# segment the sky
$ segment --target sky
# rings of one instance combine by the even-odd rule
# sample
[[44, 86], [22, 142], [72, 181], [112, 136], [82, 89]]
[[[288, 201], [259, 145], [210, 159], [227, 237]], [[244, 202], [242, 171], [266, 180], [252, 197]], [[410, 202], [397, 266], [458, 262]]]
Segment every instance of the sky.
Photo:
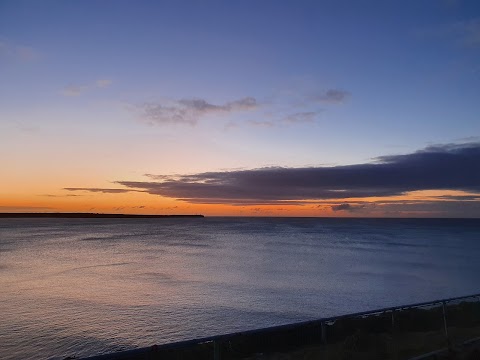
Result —
[[477, 0], [253, 1], [105, 1], [0, 0], [0, 212], [80, 212], [146, 214], [201, 214], [213, 216], [457, 217], [480, 217], [480, 4]]

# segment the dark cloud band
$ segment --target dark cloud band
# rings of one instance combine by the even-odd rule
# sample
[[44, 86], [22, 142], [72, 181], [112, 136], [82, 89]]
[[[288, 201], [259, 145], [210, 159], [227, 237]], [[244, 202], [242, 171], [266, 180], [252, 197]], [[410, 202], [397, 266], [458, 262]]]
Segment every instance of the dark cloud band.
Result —
[[117, 183], [130, 189], [182, 200], [194, 203], [251, 204], [265, 204], [295, 202], [308, 199], [313, 200], [379, 197], [401, 195], [412, 191], [441, 189], [446, 190], [461, 190], [475, 193], [480, 192], [480, 143], [452, 144], [432, 146], [410, 154], [378, 157], [371, 163], [343, 166], [296, 168], [284, 168], [280, 167], [233, 171], [199, 173], [191, 175], [161, 176], [149, 176], [153, 181], [118, 181]]

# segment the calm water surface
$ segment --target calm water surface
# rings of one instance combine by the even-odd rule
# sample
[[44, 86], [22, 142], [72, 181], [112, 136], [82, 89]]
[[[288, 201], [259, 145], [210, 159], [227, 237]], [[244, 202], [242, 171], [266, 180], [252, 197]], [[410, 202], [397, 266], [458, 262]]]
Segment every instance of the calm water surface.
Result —
[[480, 220], [430, 220], [263, 218], [205, 218], [201, 219], [0, 219], [0, 352], [2, 359], [62, 359], [67, 356], [85, 356], [186, 339], [384, 307], [480, 292]]

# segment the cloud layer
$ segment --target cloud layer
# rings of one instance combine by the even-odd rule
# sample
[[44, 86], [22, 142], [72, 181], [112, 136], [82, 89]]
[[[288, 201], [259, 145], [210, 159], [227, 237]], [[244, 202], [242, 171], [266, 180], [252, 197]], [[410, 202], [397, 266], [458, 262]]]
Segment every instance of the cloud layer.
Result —
[[[166, 176], [147, 175], [152, 181], [118, 181], [117, 183], [129, 189], [146, 192], [151, 194], [178, 199], [192, 203], [217, 204], [293, 204], [308, 200], [333, 200], [353, 198], [385, 197], [405, 194], [412, 191], [441, 189], [446, 190], [459, 190], [480, 193], [480, 142], [470, 144], [452, 144], [432, 146], [410, 154], [377, 157], [374, 162], [354, 165], [325, 167], [291, 168], [276, 167], [234, 171], [208, 172], [189, 175]], [[334, 210], [348, 210], [340, 207]]]
[[[182, 124], [195, 125], [203, 118], [212, 115], [226, 115], [237, 112], [248, 111], [256, 111], [255, 117], [245, 117], [243, 123], [253, 126], [270, 127], [299, 124], [314, 123], [317, 119], [319, 114], [325, 111], [325, 106], [344, 103], [351, 95], [348, 91], [336, 89], [329, 89], [308, 95], [300, 90], [294, 95], [290, 94], [289, 98], [266, 101], [261, 104], [258, 100], [252, 97], [245, 97], [221, 104], [215, 104], [202, 98], [164, 99], [157, 102], [148, 102], [134, 106], [133, 110], [137, 112], [144, 121], [152, 125]], [[225, 127], [237, 127], [239, 123], [234, 123], [229, 120]], [[75, 94], [83, 90], [78, 88], [74, 88], [69, 91]]]

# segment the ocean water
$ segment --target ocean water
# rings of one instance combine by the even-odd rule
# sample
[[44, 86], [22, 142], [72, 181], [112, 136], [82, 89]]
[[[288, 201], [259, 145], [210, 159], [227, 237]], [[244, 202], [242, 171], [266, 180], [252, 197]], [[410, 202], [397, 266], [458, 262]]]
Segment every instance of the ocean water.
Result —
[[0, 353], [2, 359], [62, 359], [68, 356], [80, 357], [181, 340], [410, 303], [471, 294], [480, 292], [480, 220], [260, 218], [193, 218], [189, 219], [0, 219]]

